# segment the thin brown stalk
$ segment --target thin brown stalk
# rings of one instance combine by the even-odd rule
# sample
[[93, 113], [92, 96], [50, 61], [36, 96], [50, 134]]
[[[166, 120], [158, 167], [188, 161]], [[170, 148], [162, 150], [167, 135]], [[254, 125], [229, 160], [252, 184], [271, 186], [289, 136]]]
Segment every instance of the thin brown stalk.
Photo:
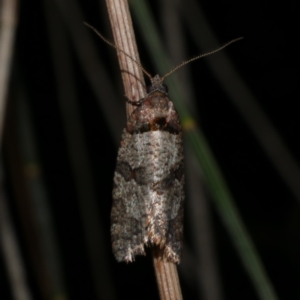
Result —
[[[31, 300], [32, 297], [26, 281], [26, 274], [19, 247], [17, 240], [17, 236], [13, 226], [13, 222], [8, 207], [8, 200], [5, 193], [3, 173], [3, 164], [0, 160], [0, 245], [4, 260], [8, 277], [10, 284], [13, 297], [17, 300]], [[4, 0], [0, 2], [0, 144], [2, 140], [3, 127], [5, 112], [5, 108], [9, 79], [11, 61], [13, 50], [13, 44], [17, 20], [17, 1], [11, 0]]]
[[17, 239], [17, 236], [13, 226], [12, 218], [9, 212], [8, 205], [8, 200], [5, 194], [3, 187], [3, 177], [2, 162], [0, 162], [0, 227], [0, 244], [6, 268], [7, 274], [10, 284], [13, 297], [16, 300], [32, 300], [32, 298], [30, 290], [26, 280], [26, 274], [25, 267], [23, 263]]
[[[128, 4], [126, 0], [106, 0], [110, 21], [112, 28], [115, 44], [119, 48], [121, 49], [136, 61], [140, 61], [135, 39], [135, 35], [133, 29], [131, 17], [129, 10]], [[144, 87], [145, 85], [143, 75], [140, 67], [130, 58], [119, 51], [117, 51], [125, 93], [126, 96], [133, 101], [137, 101], [146, 95]], [[127, 102], [127, 117], [132, 113], [133, 107]]]
[[0, 69], [0, 144], [2, 140], [2, 135], [4, 119], [5, 105], [5, 101], [7, 93], [11, 61], [13, 50], [13, 44], [17, 20], [16, 16], [17, 10], [17, 1], [11, 0], [5, 0], [1, 1], [0, 8]]
[[183, 299], [182, 296], [180, 284], [178, 276], [177, 268], [175, 264], [165, 261], [162, 254], [160, 249], [158, 247], [154, 247], [152, 252], [153, 254], [153, 260], [156, 276], [160, 297], [160, 299], [165, 300], [179, 300]]
[[[131, 17], [129, 10], [128, 4], [126, 0], [106, 0], [108, 10], [114, 38], [115, 45], [129, 55], [136, 61], [140, 62], [135, 39]], [[164, 300], [173, 299], [182, 299], [181, 291], [176, 267], [177, 266], [164, 260], [159, 249], [155, 248], [153, 250], [153, 258], [160, 298]], [[141, 98], [145, 97], [144, 81], [141, 69], [133, 60], [119, 51], [117, 51], [126, 96], [133, 101], [137, 101]], [[131, 105], [127, 103], [127, 115], [128, 117], [133, 110]]]

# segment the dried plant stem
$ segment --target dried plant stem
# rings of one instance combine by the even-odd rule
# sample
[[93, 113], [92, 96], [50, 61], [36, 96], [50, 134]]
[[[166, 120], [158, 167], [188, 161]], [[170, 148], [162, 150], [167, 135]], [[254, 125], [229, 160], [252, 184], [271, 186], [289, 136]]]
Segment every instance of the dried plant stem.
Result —
[[26, 281], [26, 274], [25, 267], [23, 263], [22, 258], [17, 240], [17, 236], [13, 226], [12, 218], [9, 212], [8, 205], [8, 200], [5, 194], [3, 187], [3, 170], [2, 161], [0, 161], [0, 227], [0, 245], [6, 267], [8, 279], [10, 283], [13, 299], [18, 300], [32, 300], [31, 293]]
[[177, 268], [175, 264], [165, 261], [161, 254], [161, 250], [157, 247], [153, 248], [153, 260], [154, 266], [156, 273], [156, 277], [160, 295], [160, 299], [165, 300], [178, 300], [182, 299], [181, 289], [177, 271]]
[[[115, 45], [129, 55], [136, 61], [140, 61], [135, 40], [135, 37], [128, 5], [127, 0], [106, 0], [109, 16], [114, 38]], [[124, 87], [126, 96], [133, 101], [137, 101], [145, 96], [145, 85], [143, 75], [140, 67], [130, 58], [119, 51], [117, 51], [122, 77]], [[130, 115], [134, 108], [129, 104], [127, 102], [127, 117]]]
[[[115, 45], [131, 56], [134, 60], [139, 61], [139, 57], [135, 41], [135, 37], [132, 25], [131, 16], [129, 10], [128, 4], [126, 0], [106, 0], [108, 10], [114, 38]], [[176, 265], [168, 262], [163, 259], [160, 250], [155, 248], [153, 251], [154, 266], [157, 280], [158, 287], [160, 294], [160, 298], [164, 300], [173, 299], [182, 299], [181, 291], [177, 272]], [[133, 101], [137, 101], [141, 98], [145, 97], [144, 81], [141, 69], [133, 60], [118, 50], [118, 57], [126, 96]], [[128, 117], [133, 110], [130, 104], [127, 104], [127, 115]]]
[[[3, 173], [3, 163], [0, 159], [0, 245], [7, 271], [8, 278], [10, 282], [12, 294], [13, 298], [17, 300], [31, 300], [32, 297], [26, 281], [25, 269], [23, 263], [17, 241], [17, 237], [13, 227], [12, 219], [7, 206], [8, 200], [5, 193]], [[17, 19], [17, 1], [11, 0], [4, 0], [0, 2], [0, 143], [2, 142], [3, 130], [7, 92], [8, 88], [11, 61], [13, 50], [13, 45]]]
[[14, 37], [17, 19], [16, 15], [17, 11], [17, 1], [11, 0], [5, 0], [0, 3], [0, 59], [0, 144], [2, 140], [2, 135], [4, 119], [5, 104], [5, 100], [7, 92], [9, 79], [10, 67], [11, 62]]

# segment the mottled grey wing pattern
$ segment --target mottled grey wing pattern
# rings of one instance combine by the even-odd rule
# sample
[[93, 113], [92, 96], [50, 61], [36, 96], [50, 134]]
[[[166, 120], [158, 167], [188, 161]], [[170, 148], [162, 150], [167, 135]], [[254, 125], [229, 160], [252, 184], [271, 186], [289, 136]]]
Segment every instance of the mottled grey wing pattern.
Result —
[[164, 92], [154, 91], [145, 98], [140, 106], [136, 108], [130, 117], [123, 133], [117, 159], [117, 164], [114, 178], [113, 201], [111, 216], [112, 249], [117, 260], [129, 262], [133, 261], [136, 255], [145, 255], [144, 246], [158, 245], [162, 249], [166, 259], [175, 263], [179, 263], [182, 246], [184, 187], [183, 156], [182, 135], [179, 118], [174, 106]]

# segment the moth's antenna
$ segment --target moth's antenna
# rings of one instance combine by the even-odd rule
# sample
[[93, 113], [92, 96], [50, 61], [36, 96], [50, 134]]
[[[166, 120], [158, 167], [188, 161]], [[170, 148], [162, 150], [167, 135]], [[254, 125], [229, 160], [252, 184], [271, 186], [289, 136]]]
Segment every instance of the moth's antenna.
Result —
[[154, 79], [153, 78], [144, 68], [140, 63], [124, 51], [108, 40], [103, 36], [91, 25], [85, 22], [83, 22], [84, 24], [85, 25], [91, 29], [105, 42], [112, 47], [116, 49], [121, 52], [128, 57], [138, 65], [141, 69], [144, 74], [149, 77], [150, 80]]
[[242, 39], [243, 39], [243, 37], [239, 37], [225, 44], [219, 48], [210, 52], [202, 54], [191, 59], [183, 62], [164, 75], [161, 79], [162, 82], [166, 77], [170, 75], [177, 70], [187, 64], [188, 64], [193, 61], [215, 53], [223, 49], [229, 45]]

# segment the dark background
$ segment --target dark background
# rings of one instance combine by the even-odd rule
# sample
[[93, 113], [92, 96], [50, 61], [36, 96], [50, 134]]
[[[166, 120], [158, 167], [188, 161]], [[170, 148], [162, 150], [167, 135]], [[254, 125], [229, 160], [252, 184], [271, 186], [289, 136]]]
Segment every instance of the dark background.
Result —
[[[117, 138], [107, 123], [107, 113], [102, 109], [96, 94], [90, 84], [77, 51], [64, 14], [60, 10], [58, 3], [63, 1], [52, 1], [50, 5], [45, 5], [46, 1], [27, 0], [19, 2], [18, 25], [14, 50], [14, 59], [8, 101], [3, 155], [7, 201], [15, 232], [28, 286], [33, 299], [67, 299], [108, 299], [113, 298], [109, 291], [113, 290], [115, 299], [158, 299], [158, 295], [150, 252], [146, 257], [138, 257], [135, 263], [128, 265], [116, 262], [111, 252], [110, 235], [110, 216], [112, 182], [119, 140], [126, 121], [124, 93], [115, 50], [89, 32], [104, 72], [114, 91], [118, 106], [112, 112]], [[284, 181], [246, 122], [216, 80], [205, 59], [189, 64], [196, 103], [198, 122], [206, 137], [225, 178], [238, 210], [255, 245], [279, 299], [298, 299], [300, 295], [299, 283], [300, 267], [299, 254], [300, 200]], [[300, 1], [287, 1], [276, 4], [270, 1], [252, 2], [234, 2], [198, 1], [220, 44], [243, 35], [243, 40], [224, 50], [278, 133], [290, 153], [299, 165], [299, 86], [300, 82], [299, 55], [299, 23]], [[213, 205], [209, 202], [215, 251], [223, 299], [259, 299], [223, 224]], [[62, 298], [54, 298], [53, 282], [45, 275], [53, 262], [43, 265], [43, 252], [38, 246], [43, 240], [43, 235], [34, 221], [38, 215], [31, 215], [35, 208], [33, 200], [39, 185], [34, 184], [35, 180], [41, 180], [47, 202], [47, 213], [38, 216], [43, 219], [51, 216], [60, 259], [60, 267], [65, 289]], [[202, 294], [191, 268], [185, 265], [191, 252], [194, 256], [193, 237], [189, 232], [190, 223], [185, 225], [186, 246], [189, 252], [184, 252], [179, 274], [185, 299], [209, 299]], [[112, 40], [104, 1], [76, 1], [84, 19]], [[79, 121], [74, 117], [73, 99], [62, 104], [57, 79], [59, 68], [55, 68], [54, 57], [67, 57], [72, 68], [73, 86]], [[1, 249], [0, 256], [1, 299], [14, 299], [6, 267], [5, 258]], [[136, 20], [133, 18], [143, 66], [152, 74], [156, 72]], [[60, 43], [60, 39], [51, 38], [49, 32], [49, 22], [64, 32], [63, 42], [67, 44], [67, 56], [53, 55], [53, 43]], [[182, 17], [181, 22], [187, 54], [187, 59], [201, 53]], [[158, 28], [163, 28], [166, 17], [159, 1], [148, 1]], [[81, 162], [88, 165], [89, 178], [86, 189], [79, 186]], [[31, 147], [22, 134], [27, 125], [33, 137], [35, 155], [31, 156], [24, 148]], [[91, 265], [88, 247], [97, 249], [98, 245], [103, 250]], [[98, 88], [102, 91], [102, 99], [109, 96], [106, 83], [99, 78]], [[95, 232], [90, 232], [92, 241], [95, 236], [95, 247], [86, 243], [86, 228], [94, 228]], [[92, 266], [98, 264], [101, 271], [99, 286], [95, 283], [95, 275]], [[71, 18], [75, 17], [72, 7], [68, 7], [67, 14]], [[102, 298], [96, 293], [100, 286], [104, 288]], [[84, 198], [87, 189], [90, 193], [85, 196], [96, 200], [91, 203]], [[26, 113], [28, 118], [26, 122], [19, 116]], [[177, 32], [171, 32], [167, 39], [171, 39]], [[189, 1], [184, 1], [184, 6], [189, 7]], [[73, 167], [77, 160], [79, 168]], [[207, 191], [208, 200], [211, 194]]]

